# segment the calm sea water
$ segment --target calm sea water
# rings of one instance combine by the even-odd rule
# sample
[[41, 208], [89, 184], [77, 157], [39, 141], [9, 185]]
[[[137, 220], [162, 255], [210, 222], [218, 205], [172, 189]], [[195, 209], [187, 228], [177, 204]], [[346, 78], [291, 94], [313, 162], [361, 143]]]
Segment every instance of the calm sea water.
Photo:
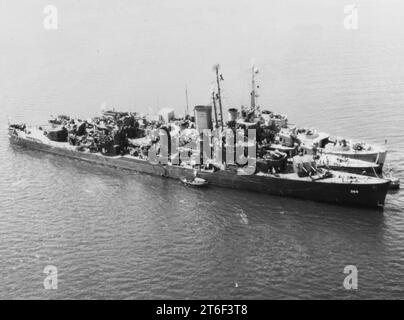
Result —
[[[52, 1], [58, 10], [58, 30], [48, 31], [43, 28], [45, 1], [21, 1], [1, 0], [0, 5], [0, 173], [0, 298], [90, 299], [101, 298], [143, 299], [148, 298], [255, 298], [259, 299], [306, 298], [404, 298], [404, 197], [402, 192], [388, 194], [384, 212], [357, 209], [216, 188], [201, 190], [185, 188], [179, 182], [96, 166], [10, 146], [6, 134], [7, 116], [33, 124], [44, 123], [49, 115], [63, 113], [86, 118], [98, 113], [102, 105], [152, 114], [162, 107], [173, 107], [180, 114], [185, 108], [185, 90], [188, 86], [191, 105], [208, 103], [214, 76], [211, 66], [219, 61], [225, 79], [223, 86], [226, 108], [249, 102], [249, 69], [252, 57], [259, 67], [260, 105], [288, 114], [291, 122], [346, 136], [381, 144], [388, 138], [388, 165], [404, 181], [404, 59], [403, 6], [400, 1], [358, 1], [359, 30], [346, 30], [343, 25], [344, 11], [340, 1], [191, 1], [180, 0], [160, 1]], [[358, 290], [349, 292], [342, 287], [345, 265], [356, 265], [359, 271]], [[58, 290], [45, 290], [43, 270], [49, 264], [58, 268]]]

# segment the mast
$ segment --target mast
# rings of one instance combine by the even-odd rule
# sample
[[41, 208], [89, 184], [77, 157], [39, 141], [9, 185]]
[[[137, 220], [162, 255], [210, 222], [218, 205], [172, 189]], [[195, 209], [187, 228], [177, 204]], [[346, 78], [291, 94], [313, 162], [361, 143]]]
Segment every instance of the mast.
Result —
[[187, 85], [185, 89], [186, 103], [186, 114], [185, 114], [186, 116], [189, 115], [189, 101], [188, 94]]
[[255, 112], [255, 104], [256, 106], [255, 101], [255, 79], [254, 64], [252, 67], [252, 83], [251, 100], [251, 107]]
[[254, 111], [255, 113], [256, 109], [257, 103], [257, 98], [258, 96], [256, 92], [257, 86], [256, 87], [255, 74], [257, 74], [259, 72], [255, 65], [253, 65], [251, 70], [252, 74], [252, 83], [251, 100], [251, 107]]
[[219, 103], [220, 115], [220, 120], [222, 128], [223, 128], [223, 112], [222, 107], [221, 90], [220, 86], [219, 69], [220, 67], [218, 63], [216, 66], [215, 64], [215, 69], [216, 75], [218, 94], [217, 93]]
[[218, 122], [218, 118], [217, 111], [216, 102], [215, 93], [213, 89], [212, 94], [212, 100], [214, 109], [215, 121], [215, 127], [217, 128], [219, 127]]

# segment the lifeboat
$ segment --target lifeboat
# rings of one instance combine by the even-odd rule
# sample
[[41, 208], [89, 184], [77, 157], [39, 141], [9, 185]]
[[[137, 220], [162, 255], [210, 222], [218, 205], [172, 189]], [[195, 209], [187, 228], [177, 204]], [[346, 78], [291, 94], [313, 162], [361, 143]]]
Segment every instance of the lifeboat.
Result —
[[332, 139], [328, 134], [309, 130], [301, 129], [297, 136], [301, 146], [308, 150], [315, 149], [323, 154], [327, 154], [359, 160], [377, 164], [382, 168], [386, 159], [387, 151], [383, 148], [379, 146], [361, 142], [357, 142], [352, 140], [338, 138]]

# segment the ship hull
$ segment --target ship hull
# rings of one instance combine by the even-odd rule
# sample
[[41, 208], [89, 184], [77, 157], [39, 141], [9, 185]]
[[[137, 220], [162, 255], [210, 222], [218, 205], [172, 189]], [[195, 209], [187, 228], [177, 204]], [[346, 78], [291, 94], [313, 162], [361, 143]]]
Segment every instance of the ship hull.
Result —
[[[371, 184], [333, 183], [319, 181], [284, 179], [279, 177], [266, 175], [265, 176], [255, 175], [239, 175], [235, 172], [227, 170], [220, 170], [215, 172], [199, 171], [197, 175], [208, 181], [210, 185], [221, 187], [296, 198], [321, 202], [325, 202], [343, 205], [366, 207], [372, 207], [374, 208], [383, 206], [389, 185], [388, 181], [383, 183]], [[169, 178], [178, 179], [185, 177], [192, 177], [194, 173], [194, 169], [177, 166], [153, 164], [147, 161], [130, 157], [109, 157], [98, 154], [81, 152], [51, 145], [21, 137], [17, 135], [10, 135], [10, 142], [17, 145], [61, 156], [116, 168], [120, 168]]]

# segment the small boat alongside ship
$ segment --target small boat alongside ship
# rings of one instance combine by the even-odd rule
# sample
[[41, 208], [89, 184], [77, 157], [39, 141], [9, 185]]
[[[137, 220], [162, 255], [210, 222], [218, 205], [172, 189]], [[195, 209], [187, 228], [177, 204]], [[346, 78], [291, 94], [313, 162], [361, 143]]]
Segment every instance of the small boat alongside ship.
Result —
[[195, 187], [204, 187], [208, 186], [208, 181], [204, 179], [197, 177], [196, 177], [192, 179], [185, 177], [181, 177], [180, 179], [183, 184], [188, 186]]
[[[373, 167], [376, 172], [381, 173], [387, 156], [387, 150], [381, 147], [362, 142], [356, 142], [350, 139], [340, 138], [331, 138], [329, 134], [312, 130], [293, 127], [282, 128], [278, 134], [278, 145], [287, 150], [293, 150], [297, 144], [300, 150], [305, 154], [317, 155], [317, 154], [329, 156], [333, 163], [337, 159], [352, 159], [357, 161], [346, 162], [346, 170], [352, 170], [354, 166], [358, 166], [357, 173], [363, 166], [366, 170], [370, 169], [373, 173]], [[343, 163], [336, 167], [341, 168]], [[364, 162], [370, 164], [365, 166]]]
[[326, 154], [320, 153], [316, 159], [319, 167], [337, 171], [342, 171], [359, 174], [364, 174], [373, 176], [377, 175], [377, 172], [380, 172], [380, 167], [377, 163], [360, 160], [355, 159], [344, 156], [335, 155], [331, 154]]
[[308, 150], [316, 149], [323, 154], [327, 154], [342, 157], [359, 160], [377, 164], [379, 166], [378, 170], [381, 170], [386, 159], [387, 151], [381, 147], [362, 142], [356, 142], [352, 140], [343, 138], [331, 138], [328, 134], [315, 131], [316, 130], [309, 130], [301, 129], [297, 131], [297, 138], [305, 149]]

